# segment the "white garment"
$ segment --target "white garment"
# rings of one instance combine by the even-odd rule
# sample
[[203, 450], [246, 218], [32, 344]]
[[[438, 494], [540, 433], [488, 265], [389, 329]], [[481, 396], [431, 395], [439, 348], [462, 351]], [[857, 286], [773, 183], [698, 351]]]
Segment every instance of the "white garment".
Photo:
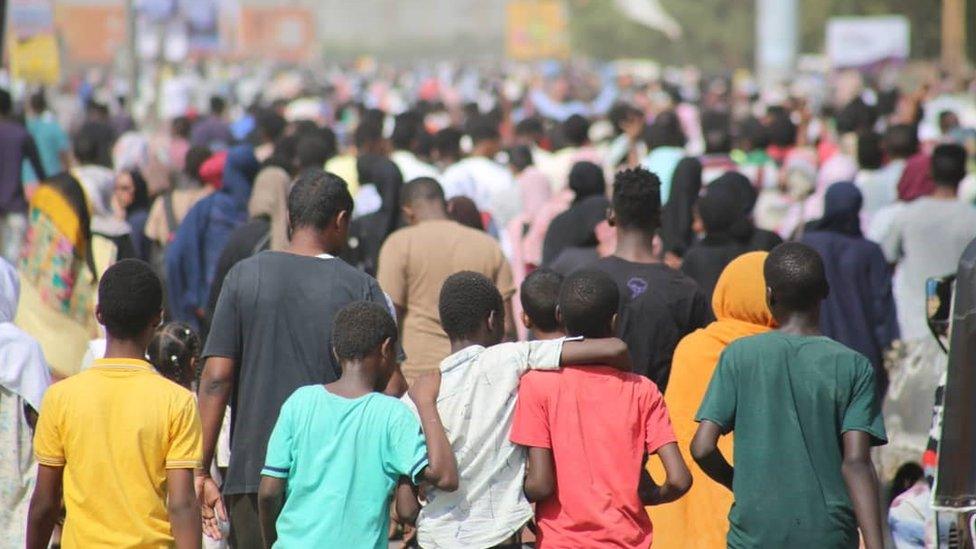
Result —
[[20, 284], [17, 272], [13, 266], [5, 260], [0, 259], [0, 385], [19, 396], [35, 410], [40, 411], [43, 395], [51, 382], [48, 365], [45, 360], [40, 346], [34, 338], [13, 324], [19, 299]]
[[439, 178], [440, 174], [438, 170], [433, 166], [421, 160], [410, 151], [399, 150], [392, 153], [390, 158], [397, 166], [402, 176], [404, 183], [412, 181], [414, 179], [421, 177]]
[[[449, 547], [489, 547], [499, 544], [518, 530], [533, 516], [533, 511], [523, 492], [526, 452], [509, 441], [520, 377], [530, 369], [558, 369], [564, 339], [500, 344], [487, 349], [477, 345], [466, 348], [444, 359], [439, 366], [442, 375], [437, 407], [458, 464], [459, 489], [451, 494], [431, 488], [426, 489], [427, 501], [418, 518], [418, 541], [421, 546], [430, 549]], [[405, 396], [404, 401], [416, 414], [416, 406]]]
[[902, 159], [895, 159], [878, 170], [860, 170], [855, 179], [855, 183], [863, 195], [862, 220], [869, 221], [879, 210], [896, 202], [898, 198], [897, 187], [906, 162]]
[[513, 175], [507, 168], [492, 160], [484, 157], [469, 157], [458, 162], [447, 169], [440, 179], [447, 199], [459, 196], [465, 196], [473, 200], [480, 211], [490, 213], [498, 227], [505, 227], [521, 210], [521, 201], [516, 182]]

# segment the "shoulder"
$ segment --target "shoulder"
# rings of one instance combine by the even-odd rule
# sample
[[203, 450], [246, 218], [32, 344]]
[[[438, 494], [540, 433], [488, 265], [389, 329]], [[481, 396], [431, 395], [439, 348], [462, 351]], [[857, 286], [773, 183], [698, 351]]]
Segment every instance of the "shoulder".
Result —
[[[402, 400], [391, 396], [380, 393], [375, 393], [371, 395], [369, 405], [374, 408], [380, 410], [392, 423], [409, 422], [415, 422], [416, 418], [410, 407], [413, 403], [409, 405]], [[409, 399], [408, 395], [405, 399]]]

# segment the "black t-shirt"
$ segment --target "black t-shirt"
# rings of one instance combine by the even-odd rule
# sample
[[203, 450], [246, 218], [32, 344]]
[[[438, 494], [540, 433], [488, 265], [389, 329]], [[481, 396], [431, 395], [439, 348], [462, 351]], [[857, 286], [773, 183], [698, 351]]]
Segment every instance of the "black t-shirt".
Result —
[[283, 403], [296, 389], [307, 385], [328, 383], [337, 380], [341, 371], [331, 352], [332, 323], [336, 312], [351, 302], [365, 300], [388, 306], [384, 295], [375, 279], [355, 269], [339, 259], [325, 259], [278, 252], [264, 251], [240, 262], [227, 274], [217, 305], [203, 357], [217, 356], [235, 359], [237, 366], [237, 379], [232, 397], [231, 458], [224, 486], [224, 494], [257, 493], [268, 440]]
[[695, 282], [684, 274], [661, 263], [636, 263], [613, 256], [597, 261], [594, 267], [610, 275], [618, 285], [621, 298], [619, 335], [627, 344], [634, 362], [634, 371], [649, 378], [656, 383], [662, 393], [665, 391], [670, 373], [673, 352], [679, 341], [686, 335], [710, 322], [711, 312], [708, 303]]

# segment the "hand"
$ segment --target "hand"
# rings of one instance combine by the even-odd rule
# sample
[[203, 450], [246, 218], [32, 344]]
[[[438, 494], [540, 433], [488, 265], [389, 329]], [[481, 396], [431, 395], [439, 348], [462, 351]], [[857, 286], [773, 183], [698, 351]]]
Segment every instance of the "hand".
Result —
[[203, 533], [215, 541], [223, 538], [221, 531], [219, 521], [227, 522], [227, 513], [222, 499], [220, 490], [213, 478], [208, 475], [200, 473], [195, 476], [195, 490], [200, 504]]
[[423, 375], [414, 383], [409, 388], [408, 393], [411, 399], [417, 406], [426, 405], [435, 405], [438, 397], [441, 378], [441, 373], [438, 369]]

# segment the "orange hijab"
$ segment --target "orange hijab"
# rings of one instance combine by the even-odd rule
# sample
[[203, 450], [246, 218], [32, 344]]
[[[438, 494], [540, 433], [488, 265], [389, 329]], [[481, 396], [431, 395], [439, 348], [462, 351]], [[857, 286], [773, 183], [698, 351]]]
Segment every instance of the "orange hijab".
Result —
[[[654, 548], [678, 548], [697, 549], [726, 548], [727, 516], [733, 500], [732, 493], [706, 476], [690, 457], [689, 447], [698, 425], [694, 419], [722, 352], [733, 340], [766, 332], [776, 325], [767, 305], [763, 265], [768, 254], [764, 252], [751, 252], [737, 258], [728, 265], [720, 276], [713, 295], [712, 306], [717, 320], [706, 327], [686, 336], [675, 349], [671, 374], [665, 398], [680, 450], [693, 475], [693, 487], [683, 498], [670, 504], [647, 508], [654, 527]], [[656, 482], [664, 482], [664, 471], [659, 459], [650, 459], [647, 467]], [[719, 447], [726, 458], [732, 460], [732, 434], [720, 438]]]

